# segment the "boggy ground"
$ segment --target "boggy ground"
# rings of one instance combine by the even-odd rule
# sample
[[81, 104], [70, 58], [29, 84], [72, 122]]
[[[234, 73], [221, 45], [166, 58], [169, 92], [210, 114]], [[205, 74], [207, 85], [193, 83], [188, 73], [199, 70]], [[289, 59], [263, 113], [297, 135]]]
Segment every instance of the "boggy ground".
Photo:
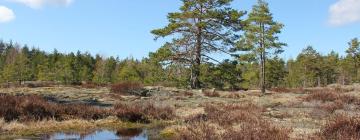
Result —
[[[79, 131], [91, 128], [95, 129], [102, 128], [137, 128], [142, 127], [149, 128], [157, 127], [162, 129], [159, 138], [164, 139], [342, 139], [360, 139], [360, 107], [360, 85], [345, 86], [333, 85], [325, 88], [293, 89], [285, 89], [279, 88], [268, 91], [267, 95], [262, 95], [256, 90], [232, 92], [208, 90], [187, 90], [163, 87], [146, 87], [149, 96], [143, 97], [134, 95], [111, 93], [109, 88], [105, 87], [97, 88], [69, 87], [64, 86], [31, 88], [0, 88], [0, 93], [19, 96], [30, 95], [38, 95], [51, 103], [63, 106], [77, 104], [86, 104], [101, 110], [109, 110], [109, 114], [96, 118], [90, 118], [74, 116], [67, 119], [61, 119], [51, 116], [41, 120], [36, 118], [11, 120], [1, 119], [0, 124], [0, 133], [4, 136], [24, 135], [31, 136], [46, 133], [51, 130], [55, 132], [62, 131]], [[145, 112], [150, 108], [151, 112]]]

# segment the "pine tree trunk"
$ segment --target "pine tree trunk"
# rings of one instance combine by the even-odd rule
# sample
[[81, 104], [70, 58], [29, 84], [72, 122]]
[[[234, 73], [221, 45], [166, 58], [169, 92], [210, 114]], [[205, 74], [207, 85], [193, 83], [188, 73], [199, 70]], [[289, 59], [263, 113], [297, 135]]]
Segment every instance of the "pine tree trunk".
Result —
[[265, 65], [266, 61], [265, 56], [265, 52], [262, 52], [261, 55], [261, 85], [260, 83], [261, 87], [261, 93], [264, 94], [266, 93], [266, 84], [265, 79], [266, 81], [265, 76], [266, 76], [265, 73]]
[[262, 31], [260, 43], [261, 51], [260, 53], [261, 57], [260, 55], [261, 67], [261, 74], [260, 78], [261, 82], [260, 87], [261, 85], [261, 93], [264, 94], [266, 93], [266, 84], [265, 80], [266, 82], [265, 76], [266, 78], [265, 72], [266, 56], [265, 37], [264, 39], [265, 35], [264, 26], [265, 25], [261, 24], [260, 25]]
[[192, 67], [193, 67], [192, 71], [191, 84], [191, 88], [196, 89], [201, 88], [199, 77], [200, 75], [201, 56], [201, 52], [202, 38], [202, 30], [199, 26], [198, 30], [196, 42], [195, 53], [195, 61]]

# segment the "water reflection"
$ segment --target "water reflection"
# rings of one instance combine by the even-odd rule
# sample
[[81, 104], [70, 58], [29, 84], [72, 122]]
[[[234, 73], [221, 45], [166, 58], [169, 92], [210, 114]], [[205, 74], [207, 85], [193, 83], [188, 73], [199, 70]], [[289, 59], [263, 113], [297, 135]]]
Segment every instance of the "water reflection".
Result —
[[94, 131], [90, 133], [58, 133], [51, 135], [44, 136], [42, 139], [57, 140], [119, 140], [147, 140], [148, 138], [148, 136], [146, 130], [138, 129], [121, 129], [116, 131], [106, 130], [102, 130]]
[[116, 134], [117, 136], [128, 137], [135, 137], [141, 135], [143, 132], [143, 130], [138, 128], [134, 128], [132, 129], [121, 129], [117, 130]]

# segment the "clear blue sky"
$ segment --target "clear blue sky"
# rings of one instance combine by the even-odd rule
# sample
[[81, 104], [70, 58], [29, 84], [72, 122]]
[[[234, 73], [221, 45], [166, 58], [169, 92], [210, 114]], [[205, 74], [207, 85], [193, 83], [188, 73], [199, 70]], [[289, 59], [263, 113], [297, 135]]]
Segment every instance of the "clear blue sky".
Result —
[[[93, 54], [99, 53], [105, 56], [118, 56], [121, 58], [132, 56], [138, 58], [146, 57], [149, 52], [157, 50], [164, 41], [154, 41], [150, 31], [156, 28], [162, 27], [167, 24], [166, 16], [168, 12], [177, 11], [180, 4], [180, 0], [0, 0], [0, 5], [13, 12], [12, 18], [5, 19], [0, 25], [0, 38], [6, 41], [11, 39], [22, 44], [26, 44], [37, 47], [46, 51], [51, 51], [55, 48], [62, 52], [74, 52], [78, 50], [87, 51]], [[312, 45], [320, 52], [324, 54], [334, 50], [342, 55], [347, 47], [347, 43], [351, 38], [360, 37], [360, 12], [357, 14], [360, 4], [359, 0], [268, 0], [271, 9], [276, 20], [282, 22], [285, 26], [283, 32], [280, 36], [280, 40], [288, 44], [282, 57], [286, 58], [295, 57], [302, 49], [308, 45]], [[240, 10], [250, 10], [251, 6], [257, 1], [254, 0], [234, 0], [233, 7]], [[0, 7], [0, 17], [2, 11]]]

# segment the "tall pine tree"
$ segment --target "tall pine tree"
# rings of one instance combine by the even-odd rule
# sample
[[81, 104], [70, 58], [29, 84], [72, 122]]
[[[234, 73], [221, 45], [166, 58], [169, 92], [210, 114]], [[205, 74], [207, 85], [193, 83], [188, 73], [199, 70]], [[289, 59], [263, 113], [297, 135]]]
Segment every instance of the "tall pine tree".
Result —
[[282, 53], [282, 47], [287, 45], [278, 41], [279, 39], [277, 35], [280, 33], [283, 26], [282, 24], [274, 21], [271, 13], [267, 3], [262, 0], [258, 0], [257, 4], [253, 6], [252, 10], [249, 15], [248, 19], [246, 21], [247, 25], [245, 27], [245, 33], [243, 37], [240, 41], [237, 49], [241, 51], [245, 51], [250, 52], [256, 56], [257, 60], [259, 60], [260, 66], [260, 83], [261, 91], [264, 95], [266, 87], [266, 71], [265, 73], [266, 67], [266, 60], [271, 50], [275, 54]]
[[202, 62], [206, 60], [202, 57], [209, 58], [208, 54], [214, 52], [228, 52], [226, 46], [232, 45], [238, 36], [234, 33], [241, 29], [241, 22], [240, 17], [244, 16], [244, 12], [238, 11], [229, 7], [232, 0], [182, 0], [183, 5], [181, 7], [179, 12], [169, 13], [168, 16], [169, 23], [166, 27], [152, 31], [156, 38], [170, 36], [174, 38], [172, 42], [166, 44], [172, 48], [173, 55], [171, 57], [173, 61], [180, 61], [189, 65], [191, 69], [190, 84], [192, 88], [201, 88], [201, 83], [199, 79], [200, 73], [200, 66]]

